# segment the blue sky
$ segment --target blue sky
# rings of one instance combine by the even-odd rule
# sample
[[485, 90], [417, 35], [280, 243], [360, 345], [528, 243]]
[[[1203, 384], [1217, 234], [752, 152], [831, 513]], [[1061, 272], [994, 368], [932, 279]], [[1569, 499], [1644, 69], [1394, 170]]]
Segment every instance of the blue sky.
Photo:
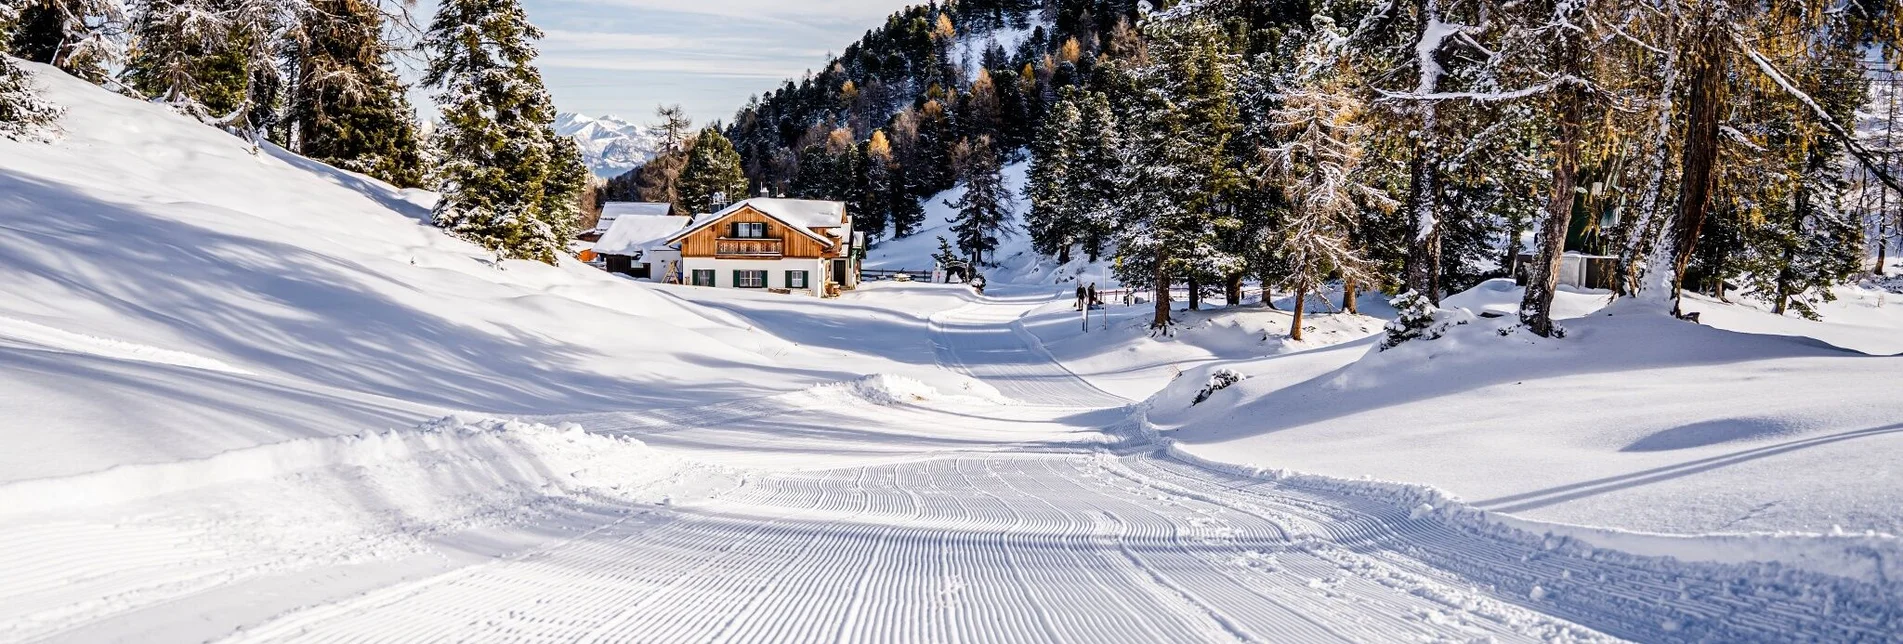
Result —
[[[924, 0], [522, 0], [531, 20], [549, 34], [540, 44], [542, 55], [538, 63], [559, 110], [597, 116], [613, 114], [638, 122], [650, 122], [657, 104], [681, 103], [700, 125], [714, 119], [729, 120], [749, 96], [775, 88], [782, 80], [824, 65], [827, 53], [840, 51], [895, 10]], [[426, 25], [435, 4], [426, 0], [418, 9], [418, 19]], [[419, 89], [415, 98], [427, 117], [435, 112], [425, 104], [429, 90]]]

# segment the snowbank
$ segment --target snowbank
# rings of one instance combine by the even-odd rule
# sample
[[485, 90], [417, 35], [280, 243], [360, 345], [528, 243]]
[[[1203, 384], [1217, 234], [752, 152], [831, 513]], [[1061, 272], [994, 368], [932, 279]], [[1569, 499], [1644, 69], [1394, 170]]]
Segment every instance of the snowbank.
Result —
[[636, 439], [589, 434], [573, 423], [557, 427], [512, 421], [449, 417], [415, 429], [296, 440], [224, 452], [208, 458], [114, 467], [109, 470], [67, 477], [36, 479], [0, 484], [0, 517], [14, 518], [44, 512], [76, 512], [181, 493], [235, 486], [323, 471], [356, 470], [355, 478], [378, 485], [395, 485], [395, 479], [436, 479], [420, 470], [453, 470], [454, 489], [412, 490], [417, 499], [462, 497], [477, 491], [489, 496], [505, 490], [520, 495], [600, 495], [623, 498], [642, 486], [682, 466], [680, 460], [658, 454]]
[[950, 374], [934, 379], [940, 381], [936, 386], [917, 379], [887, 374], [877, 374], [850, 381], [816, 386], [807, 392], [811, 401], [822, 404], [849, 404], [868, 403], [884, 406], [944, 401], [972, 404], [1009, 405], [1017, 403], [988, 384], [972, 378]]
[[1538, 338], [1517, 327], [1512, 318], [1484, 319], [1456, 328], [1440, 340], [1412, 342], [1381, 352], [1372, 340], [1227, 365], [1249, 378], [1212, 396], [1212, 403], [1190, 404], [1207, 374], [1195, 372], [1151, 399], [1151, 417], [1190, 453], [1215, 461], [1261, 463], [1338, 478], [1407, 481], [1444, 489], [1478, 508], [1543, 522], [1603, 526], [1635, 532], [1683, 534], [1876, 532], [1903, 535], [1903, 475], [1886, 455], [1903, 448], [1903, 408], [1891, 391], [1903, 378], [1903, 362], [1851, 353], [1809, 338], [1740, 333], [1682, 322], [1628, 301], [1605, 311], [1565, 321], [1565, 339]]
[[1785, 568], [1886, 586], [1903, 574], [1903, 540], [1894, 535], [1872, 532], [1857, 534], [1770, 533], [1752, 534], [1682, 535], [1656, 534], [1531, 520], [1476, 508], [1441, 490], [1430, 486], [1373, 479], [1347, 479], [1288, 470], [1243, 465], [1210, 459], [1167, 439], [1158, 439], [1166, 455], [1201, 467], [1272, 482], [1285, 487], [1375, 500], [1400, 508], [1410, 508], [1409, 518], [1434, 520], [1456, 528], [1523, 543], [1535, 543], [1547, 551], [1571, 550], [1593, 560], [1613, 559], [1648, 568], [1669, 570], [1676, 561], [1734, 566], [1743, 578], [1777, 579]]

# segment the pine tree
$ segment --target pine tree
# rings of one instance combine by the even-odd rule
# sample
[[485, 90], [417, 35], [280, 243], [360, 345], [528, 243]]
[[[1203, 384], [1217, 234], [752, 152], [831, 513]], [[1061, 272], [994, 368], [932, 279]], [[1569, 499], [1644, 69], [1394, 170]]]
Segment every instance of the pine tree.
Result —
[[959, 145], [959, 166], [965, 178], [966, 192], [956, 201], [946, 201], [946, 205], [959, 211], [958, 216], [950, 220], [960, 250], [970, 255], [974, 267], [986, 265], [986, 255], [997, 248], [1002, 237], [1009, 234], [1010, 197], [1005, 188], [998, 157], [990, 140], [984, 136]]
[[566, 241], [563, 233], [573, 212], [550, 208], [551, 204], [573, 202], [579, 196], [558, 194], [570, 186], [561, 174], [566, 162], [558, 157], [574, 149], [556, 145], [552, 127], [554, 110], [533, 61], [537, 53], [532, 41], [543, 34], [530, 23], [517, 0], [445, 0], [426, 35], [425, 47], [433, 55], [424, 83], [440, 90], [435, 99], [444, 113], [435, 143], [441, 151], [441, 198], [433, 213], [436, 224], [497, 252], [499, 256], [554, 263]]
[[4, 55], [0, 55], [0, 137], [15, 139], [31, 137], [51, 126], [62, 115], [60, 110], [40, 97], [30, 74]]
[[290, 34], [290, 57], [295, 62], [296, 79], [289, 96], [289, 115], [296, 133], [292, 150], [334, 166], [367, 174], [401, 187], [422, 187], [425, 174], [416, 120], [402, 84], [389, 66], [390, 47], [383, 35], [385, 26], [382, 12], [373, 0], [309, 0], [308, 10], [300, 12], [297, 28]]
[[16, 56], [34, 62], [53, 65], [70, 74], [94, 82], [102, 82], [107, 78], [109, 68], [123, 59], [124, 49], [121, 39], [128, 13], [123, 0], [13, 0], [18, 8], [17, 15], [10, 22], [11, 30], [0, 30], [0, 45]]
[[711, 127], [702, 130], [694, 142], [685, 164], [680, 171], [678, 186], [680, 206], [690, 213], [702, 213], [713, 212], [729, 204], [746, 199], [748, 183], [740, 164], [740, 157], [729, 140], [717, 130]]

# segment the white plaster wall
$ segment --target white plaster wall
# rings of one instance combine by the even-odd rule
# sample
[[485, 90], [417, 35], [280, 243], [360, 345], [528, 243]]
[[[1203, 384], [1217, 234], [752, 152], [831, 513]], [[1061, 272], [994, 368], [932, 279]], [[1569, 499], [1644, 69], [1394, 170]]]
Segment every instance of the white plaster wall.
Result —
[[719, 288], [735, 288], [733, 270], [767, 270], [767, 288], [787, 289], [785, 272], [791, 270], [803, 270], [808, 272], [808, 287], [795, 291], [816, 296], [820, 294], [819, 288], [825, 281], [825, 260], [794, 258], [770, 259], [734, 259], [688, 258], [684, 260], [682, 277], [683, 283], [692, 284], [692, 271], [712, 269], [715, 273], [715, 286]]

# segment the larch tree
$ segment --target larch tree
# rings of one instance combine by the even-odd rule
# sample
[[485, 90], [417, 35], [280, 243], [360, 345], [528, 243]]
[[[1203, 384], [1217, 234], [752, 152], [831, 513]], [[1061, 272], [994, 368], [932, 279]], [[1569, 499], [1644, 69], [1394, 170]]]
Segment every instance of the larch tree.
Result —
[[692, 127], [692, 120], [680, 104], [658, 106], [656, 110], [656, 119], [649, 127], [660, 137], [660, 151], [665, 152], [679, 152], [685, 150]]
[[902, 195], [903, 185], [897, 176], [899, 172], [890, 141], [883, 130], [874, 129], [863, 148], [865, 186], [862, 202], [853, 216], [855, 231], [864, 232], [870, 239], [883, 236], [888, 227], [898, 199], [910, 199], [910, 195]]
[[1356, 218], [1363, 207], [1393, 209], [1396, 205], [1380, 188], [1366, 184], [1359, 172], [1364, 158], [1365, 128], [1358, 122], [1365, 108], [1356, 94], [1355, 78], [1339, 57], [1345, 40], [1328, 16], [1316, 16], [1309, 43], [1303, 48], [1295, 71], [1283, 86], [1281, 106], [1270, 113], [1271, 126], [1283, 143], [1262, 150], [1266, 171], [1264, 183], [1283, 192], [1290, 211], [1286, 223], [1263, 241], [1282, 269], [1275, 279], [1296, 294], [1290, 339], [1302, 341], [1307, 297], [1332, 275], [1366, 284], [1375, 280], [1371, 265], [1352, 239]]

